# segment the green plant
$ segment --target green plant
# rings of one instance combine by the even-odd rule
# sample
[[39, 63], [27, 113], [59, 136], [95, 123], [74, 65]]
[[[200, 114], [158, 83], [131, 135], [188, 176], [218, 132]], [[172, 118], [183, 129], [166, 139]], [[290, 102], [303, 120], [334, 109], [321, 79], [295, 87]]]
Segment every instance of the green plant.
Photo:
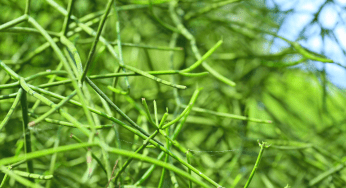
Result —
[[[285, 186], [287, 182], [294, 181], [279, 164], [285, 154], [273, 150], [294, 151], [287, 154], [288, 162], [302, 161], [302, 165], [313, 165], [307, 172], [310, 187], [344, 169], [343, 160], [315, 144], [322, 140], [315, 132], [313, 136], [304, 134], [304, 128], [291, 127], [290, 117], [298, 122], [302, 119], [295, 111], [287, 118], [285, 109], [288, 105], [278, 99], [285, 98], [293, 105], [296, 99], [306, 106], [310, 105], [305, 96], [320, 96], [319, 87], [308, 87], [305, 78], [311, 79], [313, 84], [318, 82], [316, 77], [290, 67], [311, 60], [342, 65], [304, 48], [297, 42], [289, 40], [266, 28], [276, 28], [277, 24], [264, 15], [255, 18], [260, 22], [252, 21], [253, 13], [243, 13], [254, 3], [237, 0], [212, 1], [154, 0], [132, 1], [61, 1], [47, 0], [43, 2], [26, 0], [24, 11], [20, 10], [23, 2], [9, 2], [8, 7], [25, 14], [0, 25], [0, 39], [12, 34], [24, 35], [20, 48], [13, 45], [11, 53], [0, 53], [0, 115], [5, 114], [0, 125], [1, 156], [0, 169], [3, 173], [1, 188], [10, 185], [33, 187], [100, 187], [132, 186], [181, 187], [237, 187], [242, 184], [246, 187]], [[276, 54], [268, 54], [264, 47], [264, 33], [285, 40], [291, 47]], [[285, 86], [295, 91], [306, 90], [311, 92], [297, 97], [281, 97], [286, 94]], [[325, 170], [326, 161], [338, 162], [339, 166], [334, 167], [312, 179], [316, 169]], [[302, 55], [298, 61], [285, 62], [285, 57], [291, 54]], [[247, 21], [225, 19], [229, 11]], [[333, 100], [344, 102], [343, 94], [338, 91]], [[259, 155], [255, 144], [258, 138], [267, 140], [260, 145]], [[5, 49], [11, 42], [0, 43], [0, 49]], [[324, 122], [331, 122], [327, 113], [323, 113]], [[326, 105], [338, 112], [330, 100]], [[266, 156], [263, 151], [271, 144]], [[287, 169], [296, 172], [288, 163]], [[22, 122], [22, 129], [14, 126]], [[340, 175], [337, 180], [342, 182], [344, 178]], [[20, 102], [22, 109], [16, 108]], [[7, 55], [15, 52], [12, 58]], [[329, 126], [320, 126], [325, 130]], [[66, 10], [62, 4], [67, 3]], [[51, 129], [43, 129], [48, 125]]]

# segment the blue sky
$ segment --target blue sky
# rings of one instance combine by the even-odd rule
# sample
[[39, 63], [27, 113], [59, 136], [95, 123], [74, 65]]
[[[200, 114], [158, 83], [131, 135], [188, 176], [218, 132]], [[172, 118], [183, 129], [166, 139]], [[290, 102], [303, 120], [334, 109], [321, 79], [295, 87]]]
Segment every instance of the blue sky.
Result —
[[[306, 38], [298, 41], [301, 45], [312, 51], [323, 54], [334, 61], [346, 66], [346, 57], [342, 50], [346, 51], [346, 0], [336, 0], [326, 3], [326, 0], [266, 0], [266, 3], [269, 8], [273, 8], [276, 4], [280, 11], [286, 11], [293, 10], [292, 12], [287, 14], [284, 18], [278, 34], [290, 40], [295, 41], [300, 37], [299, 34], [305, 27], [305, 31], [301, 34]], [[335, 64], [325, 64], [327, 76], [328, 80], [340, 88], [346, 88], [346, 70]], [[275, 39], [271, 50], [274, 52], [284, 47], [288, 47], [289, 45], [280, 39]], [[322, 29], [331, 31], [329, 32], [336, 38], [327, 36], [323, 38], [321, 36]], [[319, 70], [323, 70], [323, 64], [319, 62], [313, 62]], [[319, 10], [320, 10], [317, 21], [310, 24]]]

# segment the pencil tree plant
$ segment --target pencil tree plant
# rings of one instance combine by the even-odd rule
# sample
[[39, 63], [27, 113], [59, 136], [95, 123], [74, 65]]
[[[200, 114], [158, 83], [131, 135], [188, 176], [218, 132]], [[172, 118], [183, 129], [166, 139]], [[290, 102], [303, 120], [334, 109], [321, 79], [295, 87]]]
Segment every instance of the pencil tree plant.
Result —
[[[217, 0], [107, 0], [62, 0], [20, 1], [6, 0], [0, 2], [2, 15], [0, 19], [0, 173], [1, 187], [200, 187], [299, 187], [332, 185], [338, 187], [345, 185], [343, 136], [344, 110], [340, 104], [346, 102], [343, 92], [328, 82], [323, 72], [305, 71], [293, 66], [314, 61], [342, 65], [322, 55], [309, 51], [297, 41], [292, 41], [277, 34], [281, 22], [276, 16], [279, 9], [266, 9], [265, 1]], [[274, 39], [284, 40], [290, 46], [275, 53], [270, 50]]]

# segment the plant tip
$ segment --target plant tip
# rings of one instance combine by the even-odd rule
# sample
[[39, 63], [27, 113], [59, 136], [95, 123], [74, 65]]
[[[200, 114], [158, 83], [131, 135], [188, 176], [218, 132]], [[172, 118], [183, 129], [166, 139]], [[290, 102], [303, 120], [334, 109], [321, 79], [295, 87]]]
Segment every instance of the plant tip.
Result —
[[33, 121], [28, 124], [29, 127], [33, 127], [35, 125], [35, 121]]

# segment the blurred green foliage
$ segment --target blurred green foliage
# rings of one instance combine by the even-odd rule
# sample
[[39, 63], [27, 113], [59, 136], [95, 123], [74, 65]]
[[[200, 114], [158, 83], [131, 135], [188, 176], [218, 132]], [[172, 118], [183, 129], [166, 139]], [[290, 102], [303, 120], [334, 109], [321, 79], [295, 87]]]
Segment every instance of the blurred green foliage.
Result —
[[[150, 134], [155, 130], [140, 111], [142, 98], [146, 98], [152, 115], [155, 110], [151, 100], [156, 100], [159, 119], [169, 109], [168, 121], [179, 115], [187, 104], [196, 88], [203, 87], [194, 106], [219, 113], [224, 113], [265, 120], [272, 120], [271, 124], [239, 120], [208, 112], [191, 111], [176, 140], [182, 146], [190, 150], [192, 155], [191, 164], [217, 183], [225, 187], [243, 187], [253, 167], [260, 149], [256, 140], [265, 141], [272, 146], [265, 150], [250, 187], [283, 187], [288, 184], [295, 188], [304, 187], [342, 187], [346, 185], [344, 136], [345, 131], [345, 93], [327, 81], [324, 72], [304, 70], [288, 65], [304, 56], [294, 45], [275, 54], [270, 53], [272, 42], [267, 36], [270, 32], [275, 33], [279, 27], [274, 11], [266, 9], [265, 2], [252, 0], [221, 4], [226, 1], [209, 1], [180, 0], [175, 10], [186, 28], [195, 38], [200, 53], [204, 54], [222, 38], [223, 44], [206, 61], [217, 72], [236, 83], [235, 88], [227, 85], [209, 74], [201, 77], [187, 77], [180, 75], [158, 75], [161, 79], [187, 86], [186, 90], [178, 90], [141, 76], [127, 76], [131, 87], [129, 93], [115, 94], [106, 86], [113, 86], [113, 78], [96, 79], [95, 83], [123, 112]], [[150, 1], [117, 1], [115, 6], [129, 8], [120, 11], [117, 19], [113, 6], [102, 33], [103, 37], [112, 44], [117, 41], [116, 21], [120, 22], [121, 43], [159, 47], [169, 47], [172, 39], [172, 31], [162, 26], [154, 17], [153, 13], [164, 23], [176, 28], [168, 10], [171, 2], [167, 0], [158, 1], [152, 0], [154, 12], [150, 11]], [[46, 41], [39, 33], [25, 33], [7, 29], [0, 31], [0, 59], [23, 78], [48, 70], [55, 70], [60, 61], [50, 47], [26, 61], [22, 61]], [[189, 41], [183, 35], [179, 35], [176, 44], [181, 50], [172, 51], [141, 48], [123, 45], [122, 52], [124, 63], [144, 71], [173, 70], [181, 70], [192, 65], [196, 60]], [[101, 168], [94, 162], [92, 178], [87, 178], [87, 166], [84, 149], [57, 154], [54, 169], [54, 178], [50, 180], [34, 180], [42, 185], [49, 181], [51, 187], [105, 187], [108, 181]], [[58, 145], [68, 145], [76, 142], [68, 136], [72, 133], [85, 142], [89, 139], [77, 129], [46, 122], [42, 122], [31, 129], [33, 151], [43, 151], [54, 146], [58, 138]], [[0, 133], [0, 159], [24, 154], [21, 107], [17, 108], [4, 129]], [[47, 31], [60, 32], [65, 17], [44, 0], [31, 1], [30, 14]], [[133, 151], [142, 144], [142, 139], [116, 124], [113, 128], [99, 129], [98, 133], [110, 146]], [[99, 42], [88, 75], [101, 75], [114, 72], [120, 65], [103, 43]], [[25, 8], [25, 1], [3, 0], [0, 3], [0, 25], [23, 15]], [[134, 160], [121, 175], [121, 185], [134, 185], [152, 164]], [[79, 18], [90, 14], [104, 11], [107, 1], [76, 0], [71, 13]], [[68, 38], [75, 44], [83, 63], [85, 63], [94, 37], [82, 31]], [[126, 120], [102, 102], [99, 96], [89, 86], [91, 100], [90, 105], [126, 123]], [[34, 160], [35, 174], [50, 174], [49, 168], [52, 160], [52, 154]], [[188, 180], [181, 176], [166, 172], [163, 187], [176, 187], [172, 183], [174, 177], [180, 187], [188, 187]], [[68, 103], [61, 108], [73, 115], [81, 124], [87, 124], [84, 112], [81, 108]], [[162, 168], [158, 166], [148, 179], [141, 184], [145, 187], [157, 187], [160, 179]], [[49, 90], [66, 97], [74, 90], [70, 83], [49, 88]], [[14, 100], [14, 98], [0, 100], [0, 120], [4, 119]], [[112, 168], [119, 159], [118, 169], [128, 158], [110, 153], [108, 160]], [[2, 85], [14, 82], [6, 72], [0, 69], [0, 81]], [[51, 75], [31, 80], [30, 84], [37, 86], [47, 83]], [[154, 148], [147, 148], [141, 154], [156, 158], [161, 151]], [[51, 107], [41, 104], [33, 112], [39, 116], [48, 111]], [[116, 88], [122, 91], [127, 91], [125, 78], [121, 77]], [[18, 92], [18, 87], [0, 90], [0, 96]], [[172, 145], [171, 151], [186, 161], [186, 154]], [[169, 158], [168, 162], [183, 170], [187, 170], [182, 164]], [[33, 96], [28, 96], [28, 106], [30, 112], [36, 100]], [[57, 112], [48, 117], [56, 120], [67, 121]], [[113, 123], [105, 118], [99, 118], [99, 126]], [[6, 183], [12, 187], [19, 187], [23, 186], [11, 179]], [[66, 9], [68, 1], [56, 0], [57, 3]], [[24, 22], [14, 27], [31, 27], [29, 23]], [[165, 138], [161, 135], [156, 137], [167, 146]], [[102, 154], [100, 148], [93, 151], [99, 158]], [[206, 71], [200, 65], [193, 73]], [[49, 96], [45, 96], [57, 104], [61, 101]], [[66, 75], [59, 75], [56, 80], [66, 80]], [[99, 20], [90, 27], [96, 31]], [[193, 177], [205, 182], [202, 178], [192, 172]], [[16, 169], [25, 170], [25, 165], [21, 164]], [[186, 21], [186, 15], [195, 15]], [[115, 50], [119, 53], [117, 46], [113, 45]], [[200, 14], [199, 10], [208, 10]], [[62, 50], [64, 45], [58, 43]], [[1, 172], [0, 179], [5, 176]], [[94, 18], [100, 18], [101, 14]]]

